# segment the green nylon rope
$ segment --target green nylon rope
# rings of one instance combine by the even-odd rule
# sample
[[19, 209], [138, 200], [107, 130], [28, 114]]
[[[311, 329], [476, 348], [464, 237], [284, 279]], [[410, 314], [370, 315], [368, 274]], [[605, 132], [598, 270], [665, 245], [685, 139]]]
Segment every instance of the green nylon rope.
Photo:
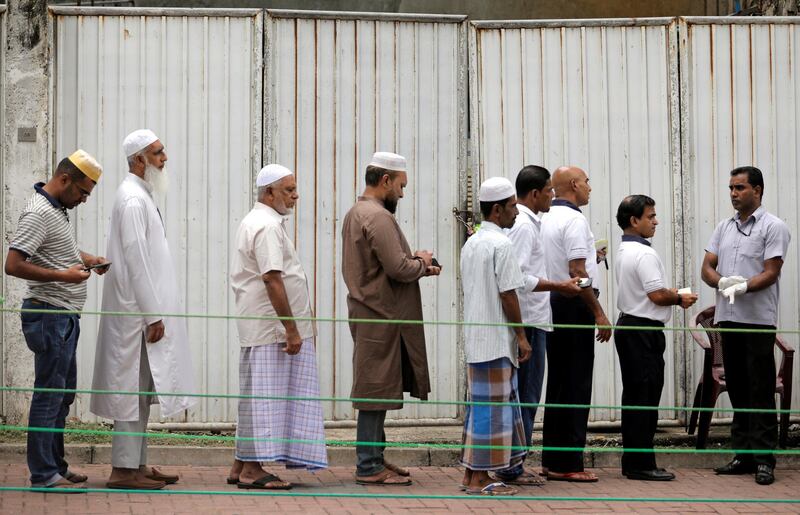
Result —
[[[774, 329], [714, 328], [674, 326], [632, 326], [569, 324], [536, 324], [532, 326], [521, 323], [498, 323], [484, 322], [423, 320], [342, 318], [330, 317], [301, 317], [261, 316], [205, 314], [173, 313], [120, 312], [114, 311], [84, 311], [60, 309], [8, 308], [2, 307], [0, 312], [15, 313], [37, 313], [132, 317], [156, 317], [216, 319], [235, 320], [302, 321], [359, 324], [408, 325], [455, 326], [486, 327], [527, 327], [561, 329], [582, 329], [593, 330], [597, 329], [687, 332], [695, 331], [700, 332], [786, 334], [800, 334], [800, 330], [786, 329]], [[6, 300], [0, 296], [0, 306]]]
[[[708, 498], [652, 497], [637, 498], [633, 497], [593, 497], [559, 496], [479, 496], [436, 494], [399, 494], [308, 492], [237, 490], [124, 490], [101, 488], [85, 488], [86, 493], [136, 494], [157, 495], [197, 495], [251, 496], [274, 497], [340, 498], [385, 499], [469, 500], [497, 500], [553, 502], [562, 501], [585, 502], [625, 502], [694, 503], [741, 503], [764, 504], [800, 504], [800, 499], [790, 499], [724, 498], [720, 499]], [[37, 487], [0, 487], [0, 492], [34, 492], [53, 493], [53, 488]]]
[[[35, 427], [22, 426], [0, 425], [0, 430], [23, 432], [34, 432], [110, 436], [126, 436], [171, 438], [182, 440], [225, 441], [251, 441], [318, 445], [323, 444], [334, 447], [375, 446], [401, 448], [457, 450], [464, 448], [495, 450], [518, 450], [578, 452], [586, 451], [602, 453], [617, 453], [621, 452], [675, 454], [763, 454], [765, 449], [704, 449], [682, 448], [654, 448], [586, 447], [514, 446], [473, 444], [429, 443], [415, 442], [365, 442], [355, 441], [246, 437], [215, 435], [190, 435], [179, 433], [153, 433], [104, 430]], [[789, 455], [800, 455], [800, 449], [767, 450], [772, 454]]]
[[123, 395], [137, 396], [146, 395], [171, 396], [206, 398], [241, 399], [296, 401], [318, 401], [323, 402], [405, 404], [436, 405], [491, 406], [516, 406], [528, 408], [606, 409], [617, 410], [646, 411], [679, 411], [753, 413], [800, 414], [800, 409], [780, 409], [768, 410], [753, 408], [725, 408], [638, 406], [633, 405], [629, 406], [583, 404], [534, 403], [479, 401], [448, 401], [401, 399], [363, 398], [314, 397], [280, 396], [228, 394], [214, 394], [167, 392], [119, 391], [106, 390], [11, 387], [0, 386], [0, 391], [21, 392], [94, 394]]

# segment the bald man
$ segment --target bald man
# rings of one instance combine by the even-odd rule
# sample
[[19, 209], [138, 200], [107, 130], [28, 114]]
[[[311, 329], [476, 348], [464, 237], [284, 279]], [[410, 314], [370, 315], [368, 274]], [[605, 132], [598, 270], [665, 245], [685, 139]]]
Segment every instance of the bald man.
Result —
[[[597, 253], [589, 223], [579, 208], [588, 204], [591, 191], [587, 174], [578, 167], [562, 167], [553, 172], [552, 181], [556, 196], [548, 213], [542, 219], [542, 237], [546, 250], [547, 271], [550, 281], [565, 281], [571, 278], [580, 278], [581, 293], [571, 298], [553, 290], [549, 295], [554, 324], [592, 325], [607, 326], [598, 330], [596, 340], [604, 342], [611, 338], [610, 324], [598, 300], [599, 292], [593, 285], [597, 275]], [[548, 339], [547, 348], [548, 376], [546, 395], [546, 404], [590, 404], [591, 398], [595, 331], [591, 329], [561, 329], [556, 328]], [[543, 442], [545, 447], [568, 447], [581, 448], [585, 446], [589, 409], [562, 409], [546, 408], [544, 416]], [[545, 451], [542, 458], [543, 468], [549, 480], [584, 482], [598, 481], [595, 474], [583, 470], [583, 451]]]

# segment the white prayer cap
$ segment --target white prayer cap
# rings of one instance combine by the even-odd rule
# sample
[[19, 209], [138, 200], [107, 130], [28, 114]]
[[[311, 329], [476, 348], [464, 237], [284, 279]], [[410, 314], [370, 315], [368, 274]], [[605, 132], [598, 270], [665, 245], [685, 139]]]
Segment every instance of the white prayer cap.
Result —
[[507, 178], [503, 177], [492, 177], [482, 182], [479, 193], [479, 202], [493, 202], [507, 199], [516, 194], [515, 188]]
[[373, 166], [392, 171], [402, 172], [406, 172], [406, 159], [400, 155], [388, 152], [375, 152], [368, 166]]
[[144, 149], [155, 141], [159, 139], [150, 129], [140, 129], [132, 132], [123, 140], [123, 148], [126, 158]]
[[294, 173], [287, 168], [278, 164], [270, 164], [262, 168], [257, 177], [256, 182], [256, 186], [259, 187], [268, 186], [285, 177], [293, 174]]

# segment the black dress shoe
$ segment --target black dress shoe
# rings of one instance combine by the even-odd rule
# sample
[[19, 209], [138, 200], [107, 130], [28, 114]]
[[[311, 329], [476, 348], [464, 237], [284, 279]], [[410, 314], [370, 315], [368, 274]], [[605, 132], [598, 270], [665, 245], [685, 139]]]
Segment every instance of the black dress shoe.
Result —
[[727, 464], [723, 466], [715, 468], [714, 472], [719, 475], [737, 475], [754, 473], [756, 470], [755, 464], [751, 463], [745, 462], [737, 458], [735, 458]]
[[759, 464], [756, 469], [755, 480], [757, 484], [762, 485], [771, 485], [774, 481], [774, 469], [772, 466], [765, 464]]
[[674, 474], [663, 469], [654, 469], [650, 470], [639, 470], [641, 471], [632, 470], [624, 471], [623, 474], [629, 479], [634, 480], [657, 481], [667, 481], [672, 480], [676, 477]]

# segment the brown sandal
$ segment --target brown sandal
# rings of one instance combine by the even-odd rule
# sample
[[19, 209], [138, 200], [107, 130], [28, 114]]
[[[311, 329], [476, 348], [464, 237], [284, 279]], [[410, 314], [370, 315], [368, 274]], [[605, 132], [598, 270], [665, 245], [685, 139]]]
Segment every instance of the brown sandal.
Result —
[[281, 490], [287, 490], [291, 489], [293, 485], [290, 483], [282, 480], [277, 476], [267, 472], [264, 476], [250, 483], [239, 481], [237, 484], [238, 488], [243, 489]]
[[384, 462], [385, 468], [391, 471], [400, 476], [406, 477], [410, 477], [410, 471], [404, 468], [394, 464], [388, 462]]
[[582, 471], [578, 472], [560, 473], [548, 471], [547, 476], [547, 480], [574, 482], [597, 482], [599, 479], [594, 473]]
[[366, 476], [364, 477], [356, 476], [356, 483], [363, 485], [375, 485], [398, 486], [406, 486], [411, 484], [411, 480], [402, 476], [387, 468], [386, 467], [383, 471], [372, 476]]

